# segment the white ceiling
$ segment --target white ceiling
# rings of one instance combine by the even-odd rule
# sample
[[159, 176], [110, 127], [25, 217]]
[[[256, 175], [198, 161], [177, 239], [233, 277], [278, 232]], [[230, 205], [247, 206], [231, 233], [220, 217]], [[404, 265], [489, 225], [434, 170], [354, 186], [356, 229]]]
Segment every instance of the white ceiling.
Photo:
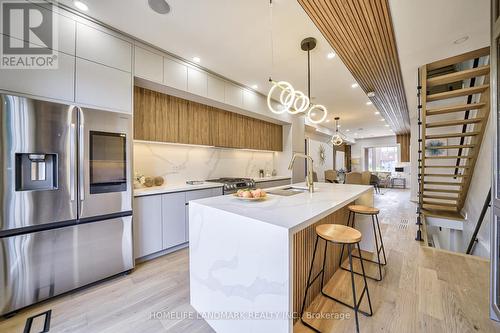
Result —
[[[315, 103], [324, 104], [329, 109], [332, 120], [327, 126], [333, 127], [333, 116], [341, 116], [341, 130], [356, 138], [392, 135], [373, 106], [366, 106], [368, 99], [360, 88], [353, 89], [350, 85], [355, 82], [351, 74], [337, 57], [329, 61], [326, 56], [332, 49], [300, 6], [296, 0], [273, 0], [274, 66], [271, 61], [270, 33], [271, 29], [269, 0], [168, 0], [172, 11], [167, 15], [158, 15], [148, 7], [147, 0], [83, 0], [89, 7], [87, 14], [105, 23], [167, 51], [189, 60], [196, 56], [201, 58], [201, 66], [242, 84], [250, 86], [257, 84], [260, 92], [266, 95], [269, 88], [268, 78], [272, 72], [273, 79], [290, 81], [295, 88], [306, 92], [306, 53], [300, 49], [300, 40], [310, 36], [317, 38], [319, 44], [312, 52], [312, 94]], [[417, 69], [420, 65], [489, 45], [489, 0], [390, 0], [390, 5], [407, 98], [411, 115], [415, 113]], [[469, 36], [469, 40], [457, 46], [452, 42], [463, 36]], [[73, 6], [73, 0], [62, 0], [66, 5]]]
[[[416, 116], [417, 101], [416, 97], [417, 77], [417, 71], [419, 66], [490, 45], [490, 0], [389, 0], [405, 88], [411, 118]], [[458, 39], [466, 36], [470, 37], [462, 44], [453, 44]]]
[[[127, 33], [179, 56], [189, 60], [196, 56], [201, 58], [200, 65], [237, 82], [250, 86], [257, 84], [260, 92], [266, 95], [270, 86], [268, 80], [271, 72], [270, 23], [269, 0], [168, 0], [172, 11], [167, 15], [156, 14], [148, 7], [147, 0], [83, 0], [89, 7], [88, 15]], [[375, 107], [365, 105], [368, 99], [360, 88], [350, 88], [355, 81], [350, 73], [337, 57], [331, 60], [326, 57], [332, 49], [298, 3], [294, 0], [274, 0], [273, 12], [274, 60], [272, 73], [273, 79], [289, 81], [297, 89], [307, 92], [306, 82], [306, 53], [300, 49], [300, 43], [303, 38], [311, 36], [317, 38], [318, 44], [311, 54], [312, 62], [312, 95], [316, 103], [325, 105], [329, 110], [332, 121], [325, 126], [333, 127], [333, 117], [341, 116], [341, 130], [355, 137], [353, 133], [359, 132], [358, 137], [381, 136], [392, 134], [390, 130], [376, 113]], [[60, 2], [73, 7], [73, 0], [64, 0]]]

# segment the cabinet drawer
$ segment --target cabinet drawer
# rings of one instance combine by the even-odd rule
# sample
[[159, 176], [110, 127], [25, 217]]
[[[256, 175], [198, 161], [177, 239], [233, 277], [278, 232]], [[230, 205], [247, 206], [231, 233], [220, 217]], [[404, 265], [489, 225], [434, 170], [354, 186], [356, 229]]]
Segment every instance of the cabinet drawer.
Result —
[[192, 200], [194, 200], [211, 197], [215, 195], [214, 194], [213, 189], [204, 189], [202, 190], [195, 190], [186, 192], [186, 203], [187, 203]]
[[96, 29], [80, 23], [77, 23], [76, 52], [77, 57], [79, 57], [122, 70], [127, 72], [131, 72], [132, 62], [132, 44], [116, 37]]
[[134, 70], [134, 75], [148, 80], [160, 83], [164, 82], [163, 81], [163, 58], [162, 56], [149, 51], [135, 45]]
[[40, 96], [47, 98], [51, 98], [70, 102], [74, 102], [74, 78], [75, 58], [60, 52], [58, 55], [58, 68], [49, 70], [45, 69], [0, 69], [0, 89], [19, 93]]
[[131, 105], [132, 101], [132, 84], [131, 73], [126, 72], [77, 58], [76, 67], [76, 102], [103, 108], [130, 113], [132, 109]]

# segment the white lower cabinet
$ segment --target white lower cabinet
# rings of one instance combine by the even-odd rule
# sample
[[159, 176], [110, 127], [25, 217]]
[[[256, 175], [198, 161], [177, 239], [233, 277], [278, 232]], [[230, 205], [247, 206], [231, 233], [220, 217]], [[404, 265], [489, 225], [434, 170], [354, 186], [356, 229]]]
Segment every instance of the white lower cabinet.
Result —
[[162, 195], [162, 218], [163, 248], [169, 248], [186, 242], [186, 216], [185, 212], [186, 196], [185, 192], [173, 193]]
[[162, 235], [162, 216], [161, 212], [162, 204], [162, 195], [153, 195], [155, 196], [134, 197], [133, 229], [134, 235], [134, 250], [135, 258], [139, 258], [163, 250]]
[[223, 195], [222, 187], [219, 188], [206, 189], [136, 197], [134, 199], [134, 238], [135, 258], [141, 258], [186, 243], [188, 239], [189, 209], [188, 201], [204, 198]]

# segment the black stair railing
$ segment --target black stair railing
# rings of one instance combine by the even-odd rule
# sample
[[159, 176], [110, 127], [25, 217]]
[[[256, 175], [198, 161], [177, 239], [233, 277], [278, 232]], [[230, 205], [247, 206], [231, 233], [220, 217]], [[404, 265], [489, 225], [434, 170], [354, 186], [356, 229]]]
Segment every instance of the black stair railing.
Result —
[[[475, 58], [473, 62], [473, 67], [471, 68], [477, 68], [479, 65], [479, 58]], [[470, 87], [474, 87], [476, 82], [476, 78], [474, 77], [470, 79]], [[465, 113], [464, 120], [470, 119], [469, 118], [470, 114], [470, 110], [466, 110]], [[473, 95], [468, 95], [467, 100], [467, 104], [471, 104]], [[462, 133], [465, 133], [467, 130], [467, 124], [462, 125]], [[464, 145], [465, 139], [465, 137], [461, 137], [460, 140], [460, 145]], [[459, 148], [457, 156], [461, 156], [462, 152], [463, 152], [463, 148]], [[456, 165], [457, 167], [460, 165], [461, 159], [457, 157]], [[460, 168], [455, 168], [454, 172], [455, 176], [459, 174], [459, 169]], [[455, 179], [457, 178], [456, 176]]]
[[418, 171], [417, 175], [418, 179], [418, 200], [416, 224], [418, 225], [418, 228], [415, 240], [419, 241], [423, 241], [421, 228], [422, 224], [421, 219], [421, 212], [423, 201], [423, 173], [422, 175], [423, 165], [422, 167], [423, 160], [422, 156], [423, 152], [423, 148], [425, 143], [422, 137], [422, 121], [421, 114], [422, 110], [421, 97], [422, 90], [420, 70], [418, 70], [417, 97], [417, 105], [418, 127]]
[[491, 208], [491, 187], [490, 190], [489, 190], [485, 201], [480, 215], [474, 231], [469, 243], [468, 247], [466, 251], [466, 254], [471, 254], [475, 245], [478, 241], [477, 235], [480, 229], [487, 211], [490, 206]]

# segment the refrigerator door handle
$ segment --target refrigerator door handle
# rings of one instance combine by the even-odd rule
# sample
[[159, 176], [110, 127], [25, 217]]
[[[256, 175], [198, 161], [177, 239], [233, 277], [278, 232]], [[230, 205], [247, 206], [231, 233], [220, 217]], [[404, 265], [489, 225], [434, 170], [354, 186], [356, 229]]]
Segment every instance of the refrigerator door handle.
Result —
[[80, 201], [85, 201], [85, 176], [84, 178], [85, 170], [84, 166], [85, 154], [85, 127], [84, 114], [82, 110], [78, 107], [79, 113], [79, 150], [78, 163], [79, 163], [78, 167], [79, 189], [79, 197]]
[[75, 181], [76, 183], [75, 175], [76, 165], [75, 161], [76, 157], [76, 124], [72, 122], [70, 126], [70, 158], [69, 156], [70, 164], [70, 171], [69, 175], [70, 179], [70, 200], [73, 201], [75, 200]]

